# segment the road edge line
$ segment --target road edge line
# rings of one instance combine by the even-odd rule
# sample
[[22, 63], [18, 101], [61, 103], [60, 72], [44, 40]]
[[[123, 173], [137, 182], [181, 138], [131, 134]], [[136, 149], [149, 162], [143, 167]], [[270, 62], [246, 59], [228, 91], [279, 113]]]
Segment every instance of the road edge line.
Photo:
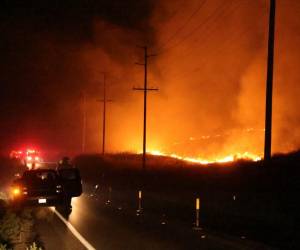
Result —
[[65, 219], [55, 208], [50, 208], [57, 216], [67, 227], [71, 232], [81, 243], [81, 244], [89, 250], [96, 250], [96, 248], [91, 245], [75, 228], [72, 224]]

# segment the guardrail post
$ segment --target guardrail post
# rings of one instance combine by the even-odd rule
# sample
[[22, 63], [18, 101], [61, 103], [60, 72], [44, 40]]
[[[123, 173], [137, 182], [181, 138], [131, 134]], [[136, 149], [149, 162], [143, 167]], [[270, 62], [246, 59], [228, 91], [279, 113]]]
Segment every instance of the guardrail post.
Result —
[[138, 205], [137, 216], [139, 216], [142, 211], [142, 192], [140, 189], [138, 192]]
[[194, 230], [201, 230], [202, 228], [200, 226], [200, 198], [196, 198], [196, 205], [195, 203], [196, 208], [196, 212], [195, 225]]

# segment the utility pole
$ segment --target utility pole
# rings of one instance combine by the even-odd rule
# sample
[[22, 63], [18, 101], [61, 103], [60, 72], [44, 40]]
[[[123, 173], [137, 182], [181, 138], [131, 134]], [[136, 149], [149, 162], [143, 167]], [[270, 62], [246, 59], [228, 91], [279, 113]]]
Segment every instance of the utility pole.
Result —
[[84, 91], [83, 93], [83, 97], [82, 95], [83, 101], [82, 99], [83, 103], [83, 115], [82, 113], [83, 117], [81, 118], [83, 118], [82, 125], [82, 153], [85, 153], [86, 147], [86, 116], [87, 118], [86, 109], [86, 95]]
[[271, 159], [272, 132], [272, 105], [273, 83], [273, 78], [274, 60], [274, 56], [275, 24], [276, 4], [276, 0], [270, 0], [269, 28], [268, 49], [267, 73], [266, 92], [266, 100], [265, 123], [265, 134], [264, 157], [264, 161], [266, 165]]
[[138, 65], [144, 66], [144, 88], [138, 88], [134, 87], [133, 90], [138, 90], [143, 91], [144, 95], [144, 106], [143, 133], [143, 152], [142, 167], [144, 171], [146, 168], [146, 146], [147, 140], [146, 142], [147, 136], [146, 130], [147, 126], [147, 92], [150, 91], [158, 91], [158, 88], [148, 88], [147, 83], [147, 76], [148, 58], [156, 55], [148, 55], [147, 46], [138, 46], [138, 47], [143, 49], [144, 51], [144, 63], [135, 63]]
[[105, 150], [106, 134], [106, 106], [107, 102], [112, 102], [112, 100], [108, 100], [106, 96], [106, 75], [107, 74], [103, 73], [103, 99], [101, 100], [96, 100], [99, 102], [103, 102], [103, 113], [102, 130], [102, 152], [103, 156], [105, 154]]

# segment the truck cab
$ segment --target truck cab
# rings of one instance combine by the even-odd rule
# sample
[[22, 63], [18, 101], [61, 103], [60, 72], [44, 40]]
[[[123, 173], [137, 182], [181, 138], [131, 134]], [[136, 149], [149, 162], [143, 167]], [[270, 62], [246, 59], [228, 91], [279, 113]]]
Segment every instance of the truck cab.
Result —
[[28, 206], [49, 206], [62, 207], [62, 206], [66, 208], [71, 207], [71, 198], [80, 196], [82, 192], [82, 187], [80, 174], [78, 169], [74, 168], [64, 169], [59, 170], [49, 169], [38, 169], [28, 170], [24, 172], [22, 176], [14, 180], [12, 187], [12, 195], [11, 199], [14, 205], [21, 207]]

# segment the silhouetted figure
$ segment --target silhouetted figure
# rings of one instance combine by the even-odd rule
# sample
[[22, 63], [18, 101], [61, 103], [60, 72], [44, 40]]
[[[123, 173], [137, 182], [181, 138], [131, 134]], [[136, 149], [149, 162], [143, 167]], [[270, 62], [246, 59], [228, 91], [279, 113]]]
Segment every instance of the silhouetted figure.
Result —
[[[59, 163], [57, 167], [58, 172], [60, 170], [73, 168], [73, 166], [70, 162], [70, 158], [66, 156], [64, 157], [63, 157], [61, 161]], [[72, 197], [73, 196], [71, 196], [67, 194], [66, 193], [64, 200], [65, 206], [64, 206], [66, 210], [70, 213], [71, 213], [72, 209], [71, 203]]]
[[57, 170], [64, 169], [72, 168], [73, 166], [70, 162], [70, 158], [68, 157], [63, 157], [61, 161], [58, 163]]
[[36, 169], [36, 165], [35, 162], [32, 162], [31, 166], [31, 170], [35, 170]]

